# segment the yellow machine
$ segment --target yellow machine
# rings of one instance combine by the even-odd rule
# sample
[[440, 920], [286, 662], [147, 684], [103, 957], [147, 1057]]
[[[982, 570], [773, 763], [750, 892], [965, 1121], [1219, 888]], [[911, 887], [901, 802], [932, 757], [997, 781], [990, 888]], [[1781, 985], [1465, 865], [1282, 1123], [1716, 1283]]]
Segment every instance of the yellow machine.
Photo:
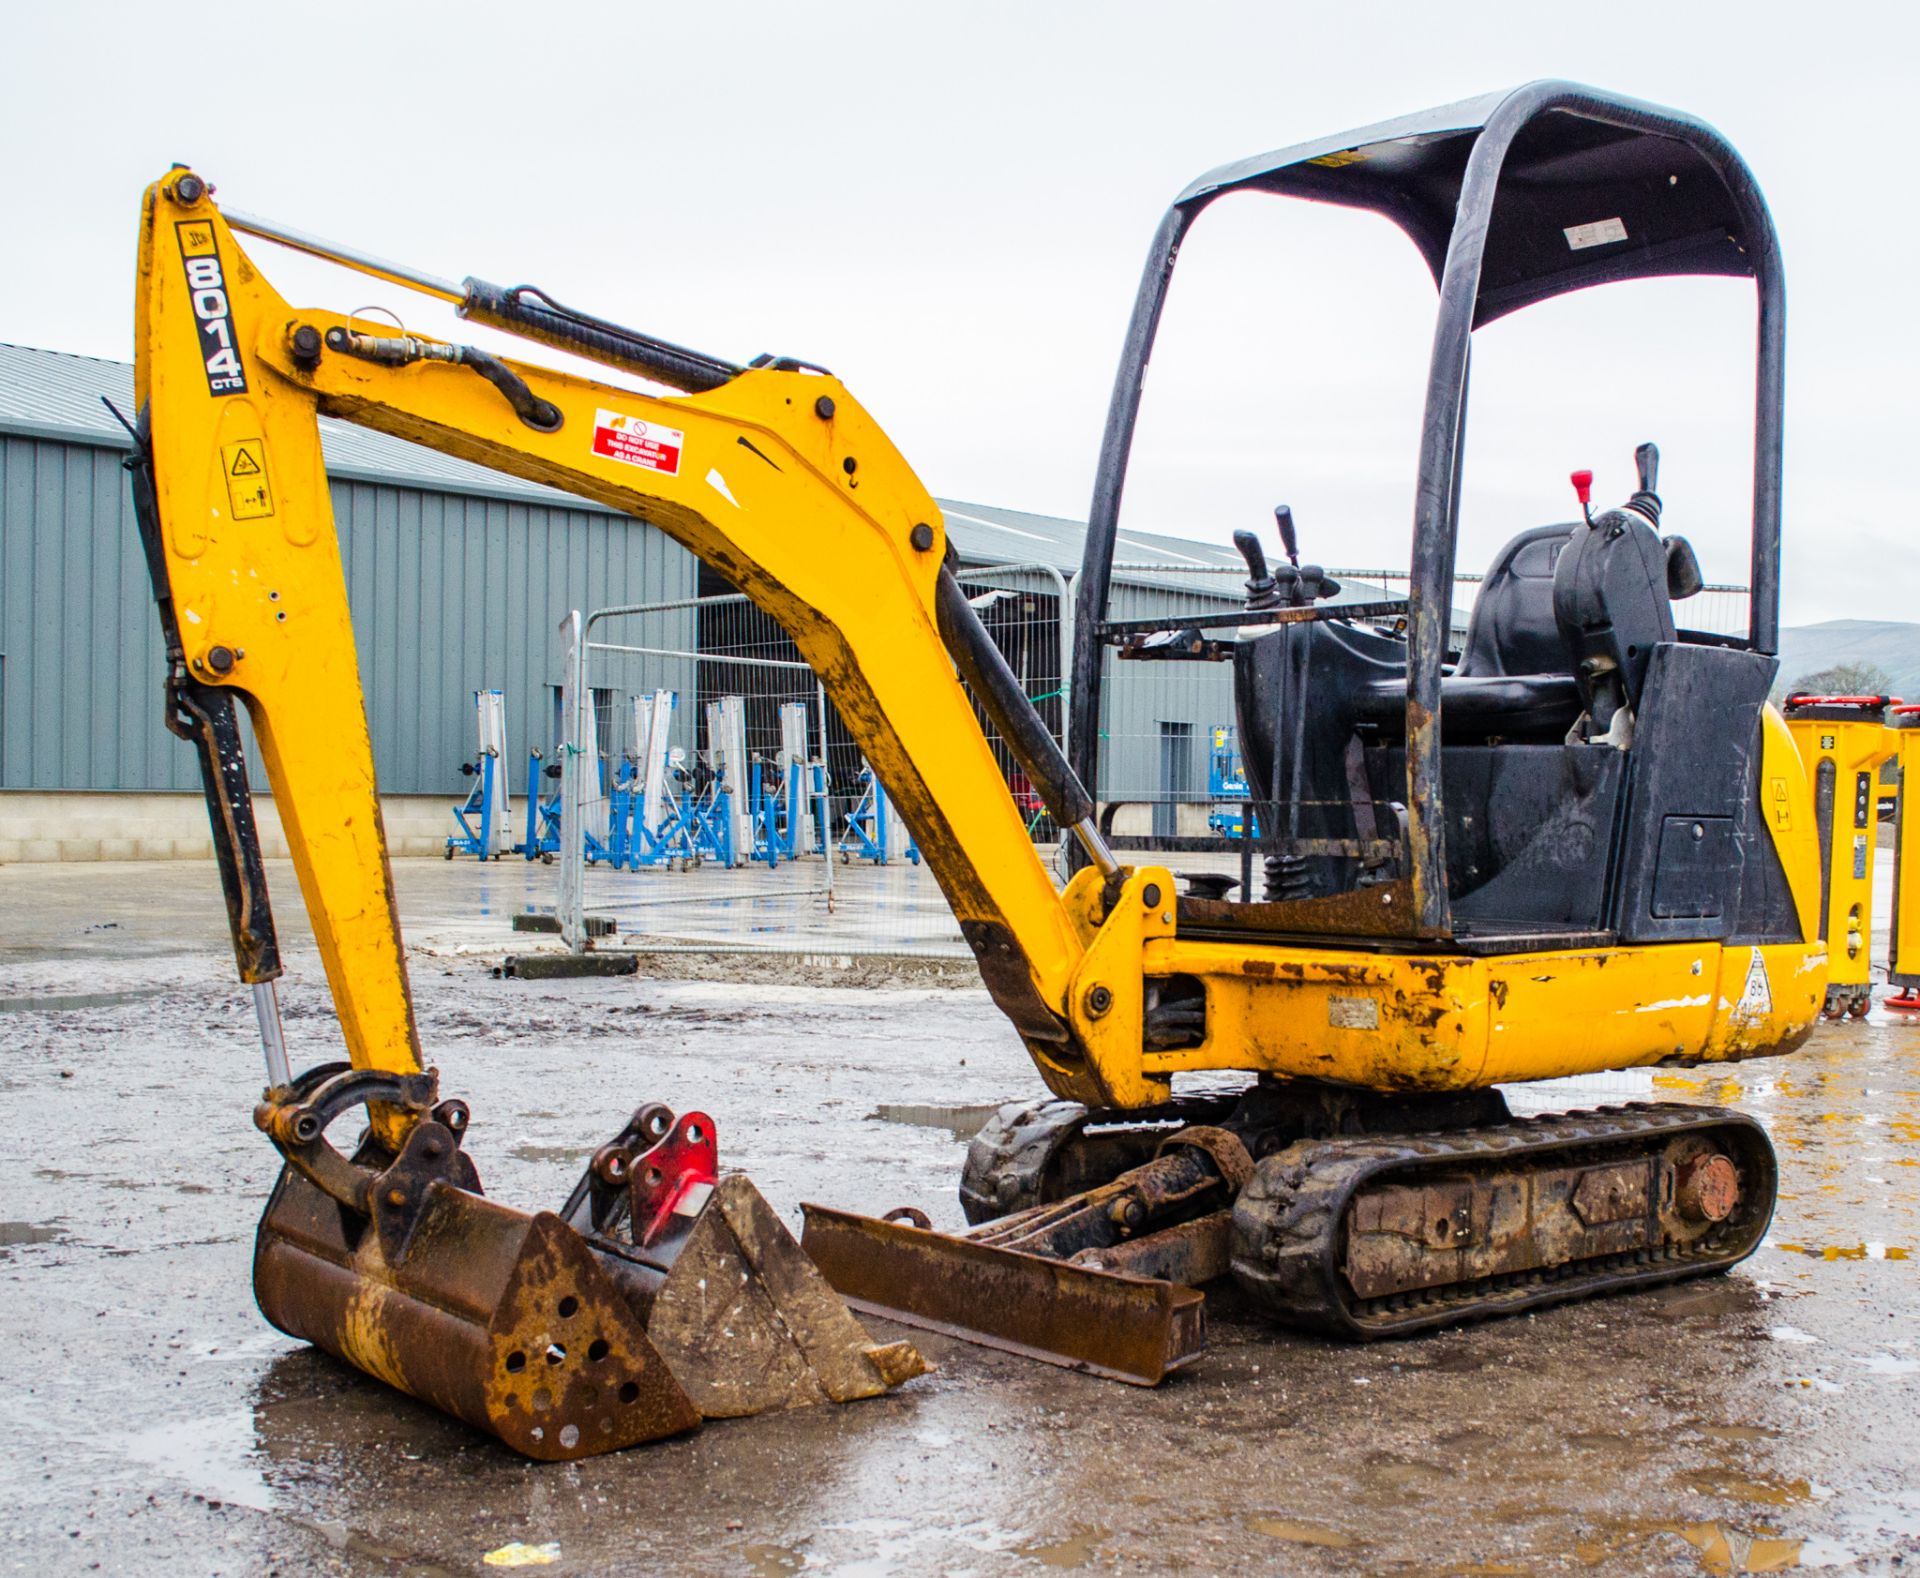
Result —
[[1893, 909], [1890, 921], [1888, 984], [1894, 991], [1887, 1001], [1889, 1006], [1910, 1011], [1920, 1007], [1920, 875], [1912, 863], [1920, 850], [1920, 796], [1907, 793], [1908, 784], [1920, 785], [1920, 705], [1895, 705], [1889, 714], [1889, 726], [1893, 733], [1899, 785], [1895, 803]]
[[1830, 963], [1823, 1013], [1827, 1018], [1865, 1017], [1871, 1003], [1871, 948], [1874, 859], [1878, 827], [1879, 768], [1902, 750], [1901, 735], [1886, 727], [1887, 696], [1789, 696], [1785, 708], [1786, 722], [1812, 775], [1821, 872], [1820, 935], [1828, 946]]
[[[1231, 878], [1117, 859], [1084, 783], [1043, 726], [952, 576], [941, 512], [877, 424], [830, 374], [791, 360], [730, 364], [572, 310], [537, 290], [425, 276], [217, 206], [200, 175], [177, 167], [146, 192], [139, 263], [136, 498], [170, 653], [169, 716], [200, 752], [243, 977], [255, 985], [270, 1079], [257, 1119], [289, 1163], [262, 1226], [255, 1285], [270, 1319], [542, 1456], [604, 1450], [714, 1414], [879, 1391], [917, 1367], [910, 1350], [871, 1346], [749, 1189], [715, 1188], [710, 1119], [643, 1108], [554, 1218], [486, 1202], [459, 1146], [465, 1108], [440, 1100], [415, 1032], [316, 417], [349, 420], [646, 518], [728, 578], [788, 631], [909, 824], [982, 970], [1054, 1099], [1006, 1108], [973, 1145], [962, 1185], [969, 1235], [809, 1207], [806, 1254], [856, 1306], [1149, 1384], [1201, 1348], [1200, 1283], [1228, 1273], [1276, 1318], [1356, 1337], [1386, 1335], [1729, 1267], [1757, 1245], [1772, 1211], [1776, 1165], [1762, 1130], [1737, 1112], [1662, 1105], [1515, 1122], [1494, 1085], [1626, 1067], [1714, 1062], [1792, 1051], [1817, 1019], [1825, 989], [1814, 800], [1787, 728], [1765, 702], [1777, 633], [1781, 289], [1771, 224], [1739, 156], [1697, 121], [1551, 82], [1226, 167], [1184, 193], [1155, 242], [1116, 394], [1077, 620], [1076, 709], [1096, 708], [1100, 660], [1232, 662], [1249, 786], [1242, 877], [1259, 857], [1267, 889], [1230, 900]], [[1442, 297], [1409, 599], [1354, 600], [1296, 554], [1272, 571], [1250, 533], [1245, 608], [1168, 627], [1108, 622], [1104, 600], [1133, 406], [1175, 250], [1205, 204], [1237, 188], [1340, 200], [1397, 217], [1434, 268]], [[1740, 641], [1677, 630], [1670, 602], [1700, 585], [1690, 548], [1660, 535], [1653, 447], [1627, 506], [1525, 534], [1500, 555], [1457, 651], [1449, 635], [1466, 342], [1475, 323], [1581, 285], [1681, 269], [1753, 277], [1761, 312], [1752, 632]], [[237, 232], [268, 238], [454, 304], [460, 315], [686, 392], [655, 396], [286, 303], [241, 248]], [[271, 988], [279, 969], [233, 709], [248, 706], [332, 989], [350, 1062], [292, 1077]], [[680, 1292], [693, 1256], [737, 1278], [790, 1382], [735, 1399], [742, 1359]], [[984, 709], [1084, 859], [1057, 891], [982, 731]], [[626, 1429], [560, 1319], [626, 1367], [612, 1389], [653, 1421]], [[364, 1104], [374, 1125], [352, 1162], [324, 1145], [326, 1122]], [[1227, 1069], [1254, 1076], [1238, 1096], [1182, 1097], [1176, 1076]], [[1626, 252], [1562, 239], [1600, 218], [1634, 240]], [[1495, 205], [1504, 174], [1532, 192], [1524, 211]]]

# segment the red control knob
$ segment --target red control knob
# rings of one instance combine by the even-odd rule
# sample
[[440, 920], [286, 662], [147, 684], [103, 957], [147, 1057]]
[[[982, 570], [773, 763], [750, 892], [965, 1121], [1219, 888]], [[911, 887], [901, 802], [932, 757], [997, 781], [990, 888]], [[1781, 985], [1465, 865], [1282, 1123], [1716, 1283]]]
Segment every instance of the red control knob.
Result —
[[1570, 479], [1578, 500], [1582, 506], [1590, 505], [1593, 479], [1593, 472], [1589, 469], [1581, 469], [1570, 472]]

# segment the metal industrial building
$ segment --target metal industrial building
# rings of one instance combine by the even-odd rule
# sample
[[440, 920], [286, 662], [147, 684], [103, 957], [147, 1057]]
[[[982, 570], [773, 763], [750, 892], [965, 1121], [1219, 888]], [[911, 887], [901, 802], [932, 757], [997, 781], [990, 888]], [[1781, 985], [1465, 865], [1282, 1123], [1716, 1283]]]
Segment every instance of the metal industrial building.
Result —
[[[132, 367], [123, 363], [0, 344], [0, 860], [193, 856], [207, 847], [193, 755], [161, 725], [162, 647], [122, 466], [128, 437], [103, 401], [132, 414]], [[345, 423], [322, 420], [323, 443], [360, 649], [373, 746], [395, 850], [429, 853], [448, 832], [447, 806], [465, 790], [457, 768], [474, 754], [471, 692], [500, 686], [509, 696], [510, 761], [550, 745], [559, 668], [557, 626], [569, 609], [681, 600], [721, 589], [693, 557], [648, 523]], [[1081, 523], [942, 499], [950, 534], [998, 636], [1032, 646], [1034, 693], [1057, 726], [1058, 698], [1059, 587], [1079, 566]], [[1124, 798], [1204, 799], [1206, 729], [1230, 718], [1230, 680], [1218, 665], [1133, 665], [1108, 690], [1106, 793]], [[1124, 532], [1113, 612], [1135, 618], [1238, 599], [1231, 548]], [[702, 650], [701, 621], [691, 609], [651, 617], [650, 643], [691, 653]], [[707, 685], [706, 664], [681, 664], [687, 690]], [[1016, 563], [1044, 568], [995, 575], [981, 567]]]

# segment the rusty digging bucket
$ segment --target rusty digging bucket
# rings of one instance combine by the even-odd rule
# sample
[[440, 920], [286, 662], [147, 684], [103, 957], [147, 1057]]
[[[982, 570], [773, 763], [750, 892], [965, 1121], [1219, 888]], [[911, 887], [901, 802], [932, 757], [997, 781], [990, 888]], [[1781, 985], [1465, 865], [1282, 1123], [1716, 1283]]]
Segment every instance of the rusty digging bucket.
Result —
[[[460, 1143], [468, 1120], [464, 1103], [438, 1100], [435, 1074], [395, 1075], [328, 1064], [267, 1095], [255, 1118], [287, 1159], [257, 1232], [253, 1283], [261, 1310], [275, 1326], [541, 1460], [571, 1460], [694, 1429], [704, 1420], [879, 1395], [928, 1368], [909, 1343], [876, 1344], [817, 1271], [762, 1196], [744, 1176], [719, 1179], [713, 1125], [705, 1115], [643, 1106], [617, 1140], [601, 1148], [562, 1212], [523, 1213], [485, 1198]], [[342, 1112], [369, 1103], [414, 1120], [396, 1157], [369, 1138], [351, 1161], [325, 1141], [325, 1128]]]

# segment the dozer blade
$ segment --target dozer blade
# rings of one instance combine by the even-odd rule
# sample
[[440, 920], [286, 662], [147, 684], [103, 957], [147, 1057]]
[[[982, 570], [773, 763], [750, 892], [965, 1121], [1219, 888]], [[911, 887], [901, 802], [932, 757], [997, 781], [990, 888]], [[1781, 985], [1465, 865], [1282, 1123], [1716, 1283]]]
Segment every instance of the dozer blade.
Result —
[[802, 1249], [833, 1287], [864, 1312], [1081, 1371], [1142, 1386], [1155, 1386], [1173, 1370], [1198, 1358], [1205, 1348], [1204, 1294], [1187, 1286], [1107, 1272], [1047, 1257], [814, 1205], [806, 1205]]
[[[646, 1106], [613, 1145], [604, 1146], [562, 1213], [525, 1214], [485, 1198], [460, 1142], [468, 1118], [461, 1102], [437, 1102], [434, 1075], [394, 1075], [328, 1065], [268, 1094], [255, 1118], [288, 1159], [255, 1240], [255, 1296], [276, 1326], [540, 1459], [571, 1460], [694, 1429], [702, 1420], [877, 1395], [927, 1368], [910, 1344], [874, 1344], [745, 1177], [717, 1180], [711, 1120]], [[376, 1100], [416, 1118], [397, 1158], [367, 1142], [351, 1162], [325, 1142], [324, 1129], [339, 1113]]]
[[1231, 1201], [1253, 1172], [1253, 1161], [1238, 1137], [1224, 1129], [1196, 1123], [1159, 1139], [1151, 1158], [1092, 1188], [979, 1224], [963, 1237], [934, 1233], [923, 1214], [908, 1208], [878, 1220], [807, 1204], [804, 1249], [832, 1285], [860, 1309], [969, 1340], [1133, 1384], [1152, 1386], [1205, 1352], [1204, 1295], [1192, 1283], [1211, 1280], [1227, 1271]]

